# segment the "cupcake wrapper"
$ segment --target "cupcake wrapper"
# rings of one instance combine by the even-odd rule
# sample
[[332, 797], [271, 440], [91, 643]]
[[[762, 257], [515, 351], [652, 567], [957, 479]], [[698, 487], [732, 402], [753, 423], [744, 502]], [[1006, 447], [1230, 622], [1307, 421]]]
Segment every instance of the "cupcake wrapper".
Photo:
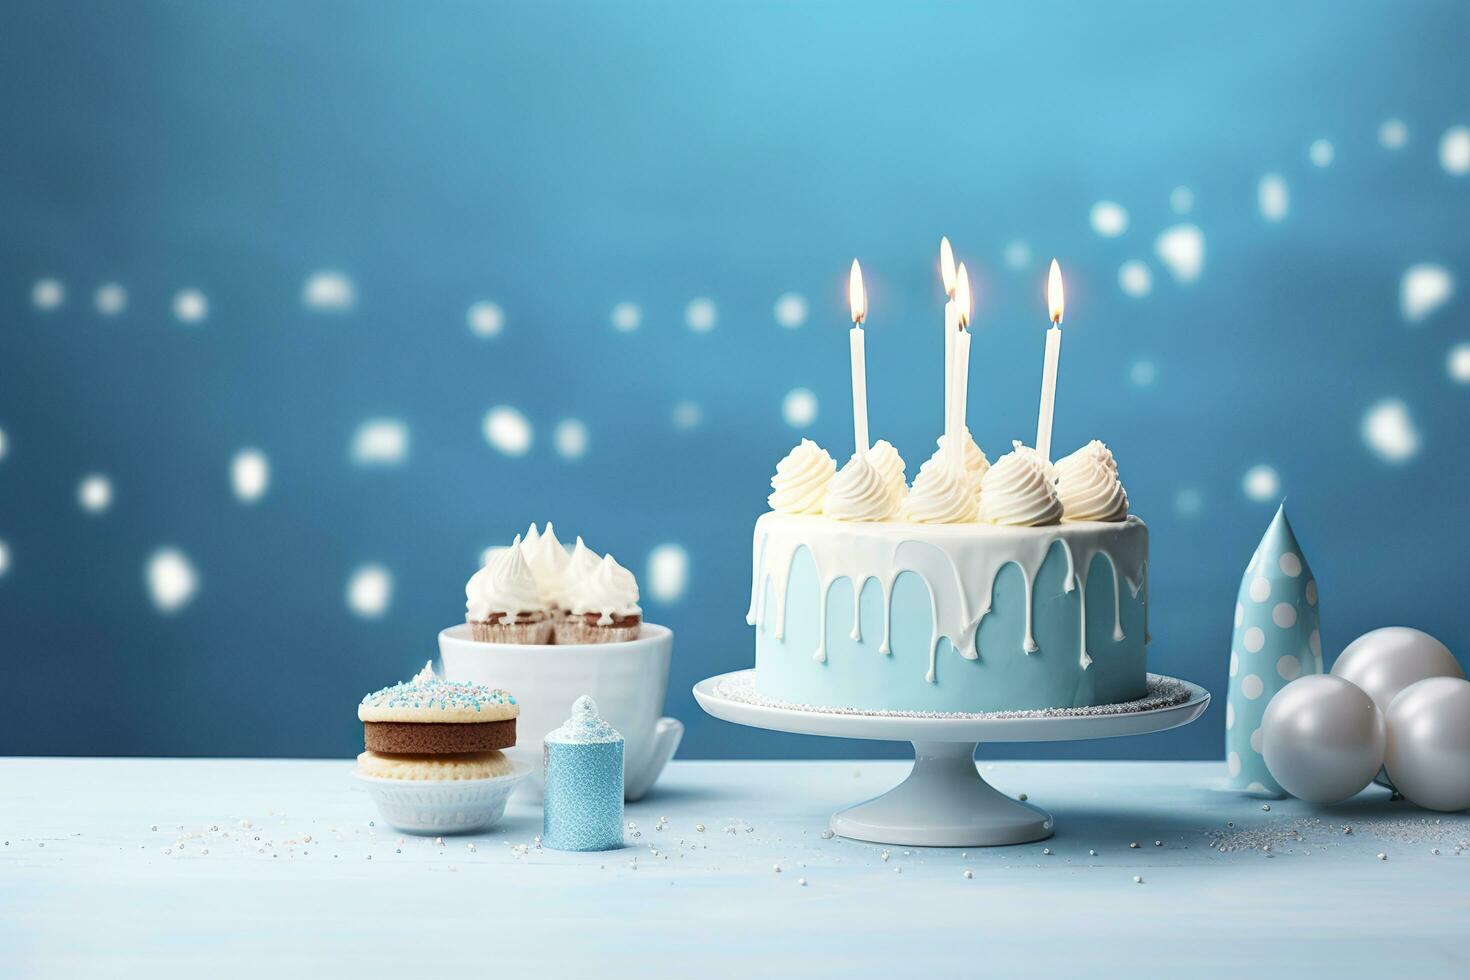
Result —
[[624, 642], [638, 639], [641, 633], [641, 619], [633, 622], [607, 625], [589, 624], [582, 616], [564, 618], [556, 627], [556, 644], [590, 644]]
[[467, 620], [471, 628], [472, 637], [475, 641], [493, 643], [525, 645], [546, 645], [552, 643], [555, 625], [550, 619], [534, 622], [490, 622]]

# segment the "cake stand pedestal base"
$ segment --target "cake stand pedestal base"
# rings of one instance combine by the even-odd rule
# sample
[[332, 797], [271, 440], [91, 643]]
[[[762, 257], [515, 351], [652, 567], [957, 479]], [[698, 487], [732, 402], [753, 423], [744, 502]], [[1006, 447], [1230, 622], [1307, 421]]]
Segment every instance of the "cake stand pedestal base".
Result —
[[866, 841], [901, 845], [962, 847], [1020, 844], [1049, 838], [1054, 830], [1051, 816], [1039, 808], [1011, 799], [987, 783], [980, 775], [974, 761], [976, 743], [915, 741], [915, 766], [903, 782], [881, 796], [834, 814], [830, 829], [841, 836]]

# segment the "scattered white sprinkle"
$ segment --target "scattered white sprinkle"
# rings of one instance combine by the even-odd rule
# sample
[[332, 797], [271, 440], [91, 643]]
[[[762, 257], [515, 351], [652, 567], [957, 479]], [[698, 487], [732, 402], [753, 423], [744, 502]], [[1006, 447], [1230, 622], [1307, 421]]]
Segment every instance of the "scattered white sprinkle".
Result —
[[1390, 118], [1385, 120], [1380, 124], [1377, 135], [1380, 145], [1384, 148], [1390, 150], [1400, 150], [1407, 144], [1409, 135], [1407, 125], [1399, 118]]
[[1387, 861], [1387, 856], [1385, 852], [1380, 852], [1376, 855], [1378, 860], [1383, 861]]
[[335, 270], [321, 270], [309, 275], [302, 288], [302, 303], [309, 310], [327, 313], [345, 313], [354, 308], [356, 301], [356, 292], [354, 283], [346, 274]]
[[409, 446], [409, 430], [404, 422], [389, 418], [370, 418], [361, 423], [356, 430], [351, 444], [350, 455], [355, 464], [363, 466], [387, 466], [401, 464], [407, 455]]
[[810, 389], [799, 387], [788, 392], [782, 401], [782, 415], [787, 424], [795, 428], [803, 428], [812, 424], [818, 415], [818, 402], [816, 396]]
[[777, 873], [781, 873], [782, 869], [779, 863], [773, 864], [773, 871]]
[[346, 600], [348, 607], [355, 615], [365, 618], [379, 618], [386, 612], [390, 604], [393, 587], [393, 578], [388, 569], [378, 564], [370, 564], [359, 567], [350, 575], [346, 590]]
[[1140, 846], [1138, 842], [1134, 841], [1129, 844], [1130, 849], [1136, 849]]
[[34, 283], [31, 294], [32, 303], [38, 310], [49, 311], [59, 308], [65, 300], [65, 287], [60, 281], [54, 278], [42, 278]]
[[200, 323], [208, 316], [209, 306], [207, 298], [200, 290], [193, 288], [186, 288], [175, 295], [173, 301], [173, 311], [176, 318], [182, 323], [192, 325]]
[[1096, 856], [1098, 852], [1094, 849], [1089, 849], [1089, 852], [1088, 852], [1090, 856]]
[[1446, 172], [1454, 176], [1462, 176], [1470, 172], [1470, 129], [1463, 125], [1456, 125], [1446, 130], [1442, 135], [1439, 146], [1439, 157], [1441, 165]]
[[830, 829], [826, 829], [821, 832], [821, 838], [825, 840], [829, 840], [833, 838], [836, 834]]
[[1143, 879], [1141, 875], [1136, 875], [1133, 877], [1133, 881], [1140, 884], [1143, 883]]
[[1050, 856], [1052, 852], [1051, 848], [1045, 847], [1043, 850], [1043, 855]]
[[646, 584], [649, 595], [658, 601], [668, 603], [677, 601], [684, 595], [688, 581], [689, 559], [687, 551], [679, 544], [665, 543], [657, 546], [650, 552], [647, 564]]
[[705, 832], [705, 825], [700, 823], [695, 825], [695, 831], [701, 833]]
[[1280, 479], [1276, 470], [1268, 464], [1258, 464], [1248, 469], [1242, 480], [1243, 491], [1250, 499], [1260, 502], [1266, 502], [1274, 500], [1280, 492]]
[[242, 503], [253, 504], [263, 496], [268, 488], [270, 475], [269, 461], [264, 452], [255, 448], [245, 448], [237, 452], [231, 460], [230, 469], [230, 478], [233, 494]]
[[553, 443], [558, 455], [567, 460], [575, 460], [584, 455], [588, 445], [588, 430], [580, 419], [570, 418], [559, 422], [553, 430]]
[[966, 868], [963, 872], [963, 877], [967, 879], [973, 879], [973, 872]]
[[105, 474], [87, 474], [79, 483], [77, 493], [79, 506], [86, 512], [92, 514], [100, 514], [106, 512], [110, 507], [113, 495], [112, 483]]
[[1268, 812], [1272, 809], [1269, 804], [1262, 804], [1262, 810]]
[[718, 316], [716, 306], [712, 299], [704, 297], [698, 297], [690, 302], [685, 308], [685, 321], [688, 328], [696, 333], [703, 333], [711, 331], [716, 325]]
[[638, 304], [631, 302], [625, 301], [617, 304], [613, 307], [610, 316], [610, 321], [615, 330], [626, 333], [636, 331], [641, 325], [643, 314]]
[[466, 314], [466, 322], [471, 332], [478, 337], [487, 338], [498, 336], [504, 329], [505, 317], [504, 312], [498, 304], [490, 301], [477, 301], [469, 307]]
[[198, 589], [198, 576], [187, 556], [177, 549], [166, 547], [155, 551], [145, 565], [145, 579], [152, 602], [159, 611], [166, 614], [178, 612], [190, 602]]
[[1391, 464], [1403, 463], [1417, 455], [1421, 444], [1421, 438], [1404, 401], [1394, 398], [1379, 400], [1364, 413], [1361, 427], [1362, 437], [1367, 447], [1381, 459]]
[[1089, 218], [1091, 226], [1095, 233], [1102, 237], [1111, 238], [1121, 236], [1128, 228], [1128, 214], [1125, 208], [1116, 202], [1104, 200], [1094, 204], [1090, 211]]
[[808, 884], [806, 877], [800, 877], [798, 880], [798, 885], [804, 887]]
[[115, 316], [120, 314], [127, 308], [127, 292], [121, 284], [113, 282], [108, 282], [99, 286], [94, 295], [94, 302], [97, 312], [104, 316]]
[[487, 442], [502, 454], [513, 457], [523, 456], [532, 446], [533, 437], [531, 425], [524, 415], [513, 407], [502, 405], [492, 408], [485, 416], [483, 422], [483, 435]]
[[778, 325], [788, 329], [795, 329], [800, 327], [806, 322], [808, 315], [808, 304], [804, 297], [797, 293], [791, 292], [782, 295], [776, 301], [773, 312], [774, 317]]

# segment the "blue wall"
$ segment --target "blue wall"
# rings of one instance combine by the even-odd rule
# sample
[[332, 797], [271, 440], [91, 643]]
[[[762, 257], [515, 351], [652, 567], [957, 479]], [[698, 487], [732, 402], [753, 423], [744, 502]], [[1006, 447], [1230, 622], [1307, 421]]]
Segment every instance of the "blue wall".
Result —
[[[869, 278], [871, 424], [918, 468], [937, 431], [941, 331], [934, 247], [948, 233], [978, 284], [970, 421], [991, 457], [1034, 431], [1046, 259], [1061, 257], [1070, 291], [1056, 429], [1061, 450], [1101, 436], [1116, 449], [1135, 508], [1153, 527], [1152, 665], [1224, 691], [1235, 587], [1281, 494], [1320, 582], [1326, 654], [1378, 624], [1418, 624], [1464, 652], [1470, 632], [1463, 592], [1470, 358], [1464, 301], [1403, 313], [1405, 270], [1433, 264], [1410, 292], [1425, 303], [1470, 260], [1470, 176], [1457, 175], [1454, 126], [1470, 123], [1469, 10], [1460, 4], [1337, 3], [928, 5], [824, 4], [15, 3], [0, 8], [0, 651], [0, 753], [348, 755], [360, 744], [352, 707], [364, 691], [403, 677], [434, 652], [434, 632], [462, 616], [462, 588], [482, 548], [548, 516], [645, 575], [649, 551], [670, 542], [688, 553], [687, 589], [645, 607], [679, 634], [669, 708], [690, 725], [685, 754], [708, 756], [867, 754], [892, 748], [755, 732], [704, 718], [686, 692], [696, 679], [750, 664], [748, 537], [775, 461], [803, 434], [843, 454], [850, 440], [843, 289], [848, 262], [859, 255]], [[1036, 749], [1037, 753], [1219, 757], [1223, 703], [1198, 725], [1153, 738]], [[357, 462], [354, 435], [366, 419], [396, 419], [409, 441], [399, 462]], [[512, 457], [488, 444], [481, 423], [500, 404], [519, 411], [533, 432], [529, 452]], [[1160, 234], [1183, 224], [1203, 236], [1203, 270], [1178, 277], [1156, 249]], [[246, 446], [269, 457], [270, 487], [250, 505], [231, 492], [230, 459]], [[347, 584], [363, 566], [381, 566], [393, 586], [379, 616], [354, 613]], [[303, 302], [309, 276], [336, 269], [356, 291], [346, 311]], [[163, 547], [189, 563], [197, 592], [166, 566], [156, 595], [144, 570]], [[1270, 221], [1258, 204], [1261, 177], [1284, 179], [1290, 207]], [[1088, 219], [1099, 200], [1126, 208], [1126, 231], [1104, 238]], [[79, 505], [79, 481], [95, 472], [106, 477], [111, 502], [95, 513]], [[566, 418], [585, 424], [585, 454], [564, 459], [553, 433]], [[477, 336], [466, 311], [485, 300], [504, 311], [499, 334]], [[814, 394], [816, 420], [789, 425], [782, 402], [797, 387]], [[805, 299], [805, 323], [782, 327], [773, 310], [787, 292]], [[685, 307], [701, 296], [714, 304], [713, 330], [690, 330]], [[93, 295], [109, 281], [126, 290], [125, 310], [104, 316]], [[187, 288], [208, 302], [203, 320], [182, 322], [173, 306]], [[1125, 292], [1118, 271], [1131, 260], [1149, 270], [1146, 294]], [[1280, 477], [1252, 500], [1242, 482], [1261, 463]], [[638, 329], [614, 329], [616, 304], [637, 304]], [[364, 587], [358, 610], [382, 607]]]

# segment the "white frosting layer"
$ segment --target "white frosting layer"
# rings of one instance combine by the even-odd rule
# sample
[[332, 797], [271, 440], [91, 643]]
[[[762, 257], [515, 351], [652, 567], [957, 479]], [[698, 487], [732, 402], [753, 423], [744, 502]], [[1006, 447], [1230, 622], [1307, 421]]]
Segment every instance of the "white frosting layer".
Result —
[[830, 482], [824, 502], [823, 513], [834, 520], [875, 522], [887, 520], [896, 512], [898, 504], [891, 485], [882, 472], [860, 453], [855, 453]]
[[982, 480], [979, 513], [981, 520], [994, 524], [1013, 526], [1036, 526], [1053, 524], [1059, 521], [1063, 511], [1049, 466], [1045, 465], [1036, 451], [1017, 443], [1014, 451], [1003, 456], [989, 469]]
[[945, 452], [940, 448], [921, 467], [913, 486], [904, 503], [903, 515], [908, 520], [920, 523], [957, 523], [974, 522], [977, 513], [978, 488], [972, 488], [964, 471], [957, 471]]
[[616, 562], [611, 555], [606, 555], [590, 573], [579, 575], [573, 586], [569, 608], [574, 615], [597, 613], [599, 625], [609, 625], [617, 618], [641, 615], [641, 609], [638, 604], [639, 592], [635, 576], [628, 570]]
[[[967, 427], [960, 441], [963, 448], [963, 459], [966, 482], [977, 495], [979, 493], [983, 477], [991, 465], [985, 454], [974, 440]], [[942, 434], [937, 441], [939, 450], [948, 456], [950, 439]]]
[[537, 581], [525, 557], [522, 540], [518, 535], [511, 547], [494, 553], [486, 564], [471, 577], [466, 587], [468, 619], [482, 621], [488, 620], [493, 615], [536, 612], [545, 609], [545, 602]]
[[564, 579], [570, 563], [570, 556], [565, 548], [556, 537], [552, 523], [547, 521], [545, 532], [539, 535], [533, 522], [522, 542], [522, 547], [546, 605], [556, 605], [564, 587]]
[[767, 500], [772, 510], [781, 513], [820, 513], [828, 486], [836, 471], [836, 464], [830, 455], [813, 441], [805, 438], [777, 465], [775, 474], [771, 480], [772, 491]]
[[563, 576], [557, 604], [564, 609], [570, 609], [576, 600], [580, 582], [595, 573], [601, 560], [599, 555], [586, 546], [582, 538], [578, 536], [570, 556], [568, 565]]
[[892, 444], [885, 440], [879, 440], [869, 448], [868, 460], [878, 471], [896, 502], [900, 504], [907, 492], [906, 471], [905, 462]]
[[[825, 661], [827, 594], [837, 579], [849, 579], [856, 595], [870, 578], [883, 589], [884, 636], [879, 650], [890, 654], [891, 602], [894, 583], [902, 572], [912, 572], [924, 580], [932, 598], [934, 614], [927, 679], [933, 682], [939, 639], [946, 638], [966, 658], [976, 658], [976, 635], [982, 618], [990, 611], [994, 582], [1002, 568], [1013, 563], [1023, 574], [1026, 592], [1026, 623], [1023, 642], [1025, 652], [1035, 652], [1033, 584], [1052, 546], [1060, 541], [1068, 562], [1067, 591], [1081, 588], [1080, 662], [1085, 669], [1093, 661], [1086, 648], [1086, 579], [1097, 555], [1105, 556], [1114, 578], [1114, 638], [1123, 639], [1119, 595], [1124, 583], [1135, 597], [1145, 583], [1148, 547], [1147, 528], [1135, 516], [1116, 523], [1073, 523], [1043, 528], [943, 524], [929, 525], [889, 523], [857, 527], [820, 517], [767, 514], [757, 520], [754, 533], [752, 590], [747, 623], [764, 626], [769, 622], [777, 639], [784, 636], [788, 581], [796, 550], [805, 547], [813, 558], [819, 583], [820, 622], [814, 660]], [[854, 601], [853, 637], [861, 636], [857, 619], [862, 604]], [[765, 608], [768, 581], [777, 608]]]
[[1096, 440], [1057, 463], [1057, 493], [1062, 505], [1064, 518], [1070, 521], [1122, 521], [1128, 512], [1128, 496], [1119, 479], [1116, 465], [1111, 453], [1101, 442]]

